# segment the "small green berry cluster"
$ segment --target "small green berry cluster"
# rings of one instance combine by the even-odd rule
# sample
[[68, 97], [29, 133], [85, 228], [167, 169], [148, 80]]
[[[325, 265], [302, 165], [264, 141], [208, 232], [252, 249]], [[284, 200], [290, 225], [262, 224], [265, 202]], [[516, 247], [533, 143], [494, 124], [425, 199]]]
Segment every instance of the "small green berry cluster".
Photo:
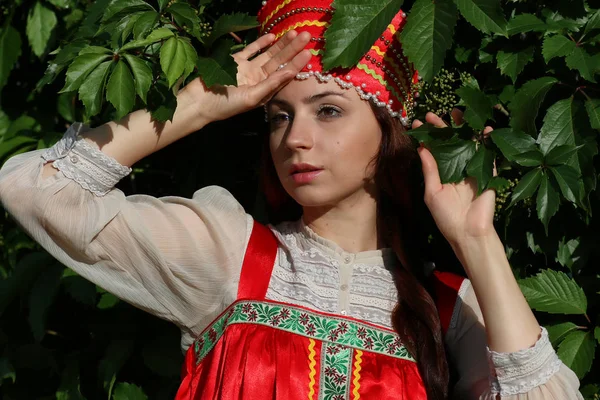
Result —
[[514, 189], [514, 187], [518, 184], [519, 180], [518, 178], [516, 179], [508, 179], [508, 184], [506, 187], [497, 189], [496, 192], [495, 211], [494, 216], [494, 220], [498, 221], [500, 218]]
[[209, 22], [203, 22], [201, 21], [199, 25], [200, 29], [200, 36], [203, 38], [210, 36], [212, 32], [213, 27], [212, 26]]
[[432, 112], [438, 115], [442, 115], [449, 114], [452, 110], [459, 102], [459, 98], [455, 92], [460, 87], [465, 83], [473, 79], [472, 75], [466, 72], [450, 71], [442, 68], [438, 75], [433, 78], [432, 82], [426, 82], [422, 81], [417, 84], [417, 90], [420, 94], [420, 98], [417, 107], [417, 116], [422, 118], [427, 112]]

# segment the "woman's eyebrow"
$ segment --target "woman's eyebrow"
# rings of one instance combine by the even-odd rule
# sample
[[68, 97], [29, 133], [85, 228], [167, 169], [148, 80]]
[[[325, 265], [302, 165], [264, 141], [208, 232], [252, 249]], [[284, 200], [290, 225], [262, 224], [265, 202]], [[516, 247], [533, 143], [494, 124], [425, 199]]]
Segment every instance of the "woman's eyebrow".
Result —
[[337, 96], [345, 98], [347, 98], [343, 92], [331, 91], [325, 91], [320, 93], [309, 96], [303, 99], [302, 102], [305, 104], [310, 104], [315, 102], [325, 97], [332, 96]]
[[[332, 96], [338, 96], [347, 99], [346, 95], [342, 92], [332, 91], [326, 91], [306, 97], [301, 101], [305, 104], [311, 104], [325, 97]], [[292, 106], [289, 102], [282, 99], [274, 98], [269, 101], [268, 106], [273, 105], [277, 105], [285, 107]]]

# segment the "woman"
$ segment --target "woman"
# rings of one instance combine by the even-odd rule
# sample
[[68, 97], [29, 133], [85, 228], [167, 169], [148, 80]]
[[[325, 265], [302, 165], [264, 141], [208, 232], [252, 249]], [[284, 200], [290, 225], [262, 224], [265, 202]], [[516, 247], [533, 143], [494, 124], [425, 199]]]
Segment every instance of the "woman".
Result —
[[[488, 191], [477, 197], [473, 181], [443, 186], [430, 151], [419, 149], [426, 184], [425, 200], [438, 226], [451, 245], [471, 280], [437, 272], [433, 281], [435, 302], [415, 276], [420, 270], [411, 243], [408, 171], [415, 152], [401, 126], [410, 119], [414, 93], [412, 74], [401, 53], [396, 34], [405, 19], [401, 12], [356, 67], [325, 73], [320, 60], [324, 32], [333, 12], [329, 2], [317, 1], [296, 9], [293, 2], [266, 2], [259, 14], [264, 35], [234, 57], [239, 65], [239, 86], [208, 90], [198, 78], [180, 92], [174, 120], [157, 131], [147, 111], [136, 111], [124, 119], [88, 131], [75, 124], [53, 148], [12, 157], [0, 171], [0, 200], [27, 232], [65, 265], [136, 306], [177, 324], [182, 329], [182, 346], [187, 353], [179, 399], [275, 399], [316, 398], [444, 399], [450, 396], [448, 363], [458, 370], [459, 379], [451, 395], [461, 399], [580, 399], [577, 378], [558, 358], [519, 290], [493, 225], [494, 192]], [[254, 222], [229, 193], [217, 187], [201, 188], [192, 199], [173, 197], [126, 196], [113, 186], [142, 158], [215, 120], [223, 119], [265, 103], [270, 129], [265, 177], [266, 195], [276, 212], [300, 206], [302, 218], [266, 228]], [[440, 125], [442, 120], [429, 113], [428, 122]]]

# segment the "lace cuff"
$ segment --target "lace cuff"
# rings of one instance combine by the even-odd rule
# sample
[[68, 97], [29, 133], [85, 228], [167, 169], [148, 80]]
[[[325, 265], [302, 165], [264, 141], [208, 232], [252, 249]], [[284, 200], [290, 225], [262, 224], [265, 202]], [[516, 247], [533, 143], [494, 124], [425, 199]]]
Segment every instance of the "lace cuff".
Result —
[[131, 173], [132, 169], [119, 164], [116, 160], [100, 151], [98, 147], [78, 136], [82, 131], [83, 125], [79, 123], [74, 123], [57, 143], [43, 152], [41, 157], [48, 162], [52, 161], [54, 167], [58, 169], [68, 178], [75, 181], [82, 187], [98, 196], [104, 196], [124, 177]]
[[502, 397], [526, 393], [535, 388], [547, 382], [559, 369], [562, 363], [553, 348], [549, 340], [547, 330], [542, 327], [541, 337], [533, 347], [515, 352], [511, 353], [500, 353], [492, 351], [488, 349], [488, 354], [492, 373], [490, 379], [491, 392], [494, 394], [500, 394]]

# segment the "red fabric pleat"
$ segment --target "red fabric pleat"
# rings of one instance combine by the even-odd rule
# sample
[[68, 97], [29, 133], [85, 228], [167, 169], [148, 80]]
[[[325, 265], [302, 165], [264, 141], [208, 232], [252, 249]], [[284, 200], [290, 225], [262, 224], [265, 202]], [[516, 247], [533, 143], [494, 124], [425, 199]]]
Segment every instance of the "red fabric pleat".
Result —
[[253, 299], [260, 300], [265, 298], [277, 252], [277, 240], [272, 232], [265, 226], [255, 221], [242, 266], [238, 291], [238, 299]]
[[450, 325], [454, 311], [460, 288], [465, 279], [458, 275], [447, 272], [434, 271], [433, 279], [436, 298], [436, 304], [440, 318], [443, 333], [446, 334]]

